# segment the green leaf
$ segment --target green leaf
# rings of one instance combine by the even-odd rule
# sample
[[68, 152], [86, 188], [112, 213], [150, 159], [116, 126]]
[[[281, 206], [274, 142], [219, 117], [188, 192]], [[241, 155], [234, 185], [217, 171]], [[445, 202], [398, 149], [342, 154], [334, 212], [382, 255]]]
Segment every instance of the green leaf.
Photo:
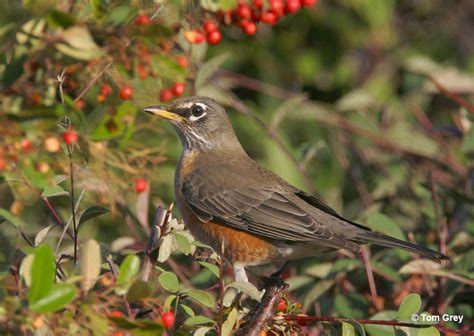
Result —
[[356, 336], [356, 332], [354, 328], [351, 324], [348, 323], [343, 321], [342, 324], [342, 336]]
[[210, 324], [215, 324], [215, 322], [211, 319], [205, 316], [200, 315], [196, 315], [196, 316], [189, 317], [184, 323], [184, 325], [193, 326], [191, 325]]
[[119, 291], [123, 294], [125, 292], [134, 276], [138, 273], [140, 266], [140, 259], [135, 255], [127, 255], [127, 256], [122, 263], [119, 270], [119, 275], [117, 280], [117, 284], [121, 287], [122, 291]]
[[176, 232], [173, 232], [173, 234], [175, 238], [179, 248], [183, 254], [188, 255], [191, 253], [191, 243], [187, 237], [183, 235]]
[[26, 225], [23, 221], [23, 220], [18, 217], [17, 217], [12, 214], [7, 210], [2, 208], [0, 208], [0, 223], [4, 222], [2, 221], [7, 221], [17, 228], [27, 227], [26, 226]]
[[161, 286], [167, 291], [173, 293], [175, 293], [179, 291], [179, 280], [177, 276], [174, 273], [170, 272], [165, 272], [160, 275], [158, 279], [160, 283]]
[[39, 246], [50, 231], [50, 230], [56, 225], [52, 224], [40, 230], [36, 235], [34, 240], [34, 244], [35, 246]]
[[[378, 336], [382, 335], [387, 336], [395, 336], [394, 328], [390, 326], [376, 325], [365, 324], [364, 327], [367, 333], [374, 336]], [[370, 319], [377, 320], [394, 320], [397, 316], [397, 312], [395, 311], [382, 311], [372, 316]]]
[[433, 327], [426, 328], [422, 328], [418, 329], [418, 336], [440, 336], [440, 332], [439, 331], [436, 327], [432, 326]]
[[217, 56], [211, 59], [201, 66], [196, 76], [195, 87], [198, 88], [206, 84], [206, 83], [212, 76], [222, 65], [229, 57], [230, 55], [226, 53]]
[[412, 314], [416, 313], [420, 310], [421, 306], [422, 303], [421, 298], [418, 294], [410, 294], [405, 297], [400, 306], [398, 312], [398, 319], [403, 320], [411, 319]]
[[243, 292], [253, 299], [257, 301], [260, 301], [260, 292], [253, 284], [249, 282], [239, 281], [234, 281], [226, 287], [230, 287], [235, 288]]
[[220, 271], [218, 266], [204, 261], [200, 261], [199, 264], [204, 267], [211, 271], [218, 279], [220, 275]]
[[68, 28], [74, 25], [75, 21], [74, 17], [64, 12], [53, 9], [49, 14], [47, 19], [48, 23], [52, 25], [57, 27]]
[[81, 281], [82, 289], [87, 293], [94, 285], [96, 281], [100, 274], [101, 261], [100, 246], [95, 240], [91, 239], [86, 241], [83, 245], [81, 250], [80, 265], [80, 269]]
[[362, 295], [358, 293], [353, 292], [346, 295], [340, 294], [337, 295], [335, 301], [335, 306], [336, 310], [340, 316], [349, 316], [355, 318], [364, 318], [368, 313], [369, 306], [366, 298]]
[[227, 318], [222, 325], [222, 334], [223, 336], [227, 336], [231, 335], [238, 318], [238, 312], [236, 308], [233, 308], [229, 314]]
[[119, 6], [112, 9], [109, 15], [105, 18], [105, 22], [107, 23], [111, 23], [117, 25], [125, 24], [131, 21], [135, 15], [137, 11], [137, 9], [127, 6]]
[[467, 135], [464, 136], [461, 149], [465, 153], [469, 153], [474, 151], [474, 127], [472, 127]]
[[21, 57], [14, 59], [8, 64], [6, 66], [4, 71], [3, 72], [2, 83], [4, 87], [9, 86], [12, 84], [23, 74], [24, 70], [23, 66], [27, 58], [26, 54], [21, 56]]
[[58, 185], [54, 185], [52, 186], [47, 186], [43, 191], [41, 195], [43, 197], [53, 197], [69, 195], [69, 193], [62, 188], [62, 187]]
[[30, 304], [30, 308], [38, 312], [53, 312], [63, 308], [76, 297], [76, 288], [71, 284], [54, 284], [46, 295], [44, 295], [39, 299]]
[[139, 301], [148, 297], [149, 297], [152, 291], [150, 287], [146, 282], [139, 280], [135, 282], [134, 282], [127, 292], [127, 299], [132, 302], [134, 302]]
[[93, 39], [92, 36], [86, 26], [74, 26], [67, 29], [62, 32], [62, 40], [66, 43], [56, 43], [55, 46], [59, 51], [68, 56], [81, 60], [89, 60], [101, 56], [102, 52]]
[[93, 206], [91, 207], [86, 209], [80, 216], [78, 223], [78, 225], [80, 225], [85, 222], [93, 218], [109, 212], [109, 210], [105, 208], [98, 206]]
[[42, 245], [35, 249], [33, 262], [31, 268], [31, 286], [28, 295], [28, 300], [31, 306], [41, 299], [46, 295], [48, 295], [53, 285], [55, 278], [55, 260], [52, 248], [48, 245]]
[[202, 304], [208, 307], [213, 308], [215, 307], [215, 301], [213, 296], [209, 293], [205, 291], [197, 289], [193, 289], [186, 292], [186, 293], [189, 297]]
[[375, 212], [368, 215], [367, 222], [368, 226], [377, 231], [393, 237], [397, 238], [401, 240], [406, 240], [405, 236], [399, 225], [393, 220], [387, 216], [381, 213]]
[[191, 307], [188, 306], [183, 304], [178, 305], [184, 310], [187, 315], [193, 317], [191, 316], [195, 316], [195, 314]]
[[317, 282], [315, 286], [307, 293], [304, 300], [303, 305], [304, 310], [307, 310], [315, 301], [316, 300], [327, 291], [334, 285], [335, 281], [334, 279], [325, 279]]

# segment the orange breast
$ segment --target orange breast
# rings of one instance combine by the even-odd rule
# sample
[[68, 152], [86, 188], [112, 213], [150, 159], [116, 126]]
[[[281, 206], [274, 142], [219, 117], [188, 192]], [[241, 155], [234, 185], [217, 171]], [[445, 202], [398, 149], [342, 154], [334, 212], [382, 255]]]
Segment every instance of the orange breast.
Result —
[[195, 237], [201, 241], [213, 247], [217, 251], [221, 251], [221, 245], [224, 244], [224, 253], [227, 259], [231, 262], [246, 265], [256, 265], [268, 262], [277, 258], [278, 250], [272, 244], [267, 241], [252, 235], [243, 231], [236, 230], [211, 221], [203, 223], [198, 220], [191, 223], [186, 223]]

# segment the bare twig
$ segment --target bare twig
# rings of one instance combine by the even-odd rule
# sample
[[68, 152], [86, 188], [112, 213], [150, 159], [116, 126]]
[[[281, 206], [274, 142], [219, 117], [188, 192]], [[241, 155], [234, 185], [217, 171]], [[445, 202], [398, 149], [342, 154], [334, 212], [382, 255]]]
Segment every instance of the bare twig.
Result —
[[361, 246], [360, 254], [365, 267], [366, 272], [370, 291], [372, 302], [375, 308], [379, 311], [383, 309], [382, 303], [378, 300], [378, 295], [373, 272], [370, 260], [370, 257], [369, 252], [367, 246]]
[[264, 286], [265, 292], [260, 303], [255, 310], [248, 315], [248, 325], [235, 334], [237, 335], [255, 336], [259, 334], [268, 320], [272, 318], [274, 312], [277, 304], [281, 298], [283, 290], [284, 290], [289, 286], [279, 278], [273, 277], [268, 279], [266, 284]]
[[144, 251], [144, 256], [143, 261], [141, 267], [141, 279], [144, 281], [148, 281], [149, 278], [153, 269], [154, 263], [151, 255], [155, 248], [155, 244], [162, 236], [167, 222], [171, 214], [172, 205], [166, 209], [161, 207], [158, 208], [155, 214], [154, 222], [149, 236], [147, 244]]
[[[117, 266], [115, 264], [111, 256], [112, 255], [108, 255], [106, 259], [107, 262], [109, 266], [111, 272], [113, 276], [115, 281], [117, 280], [118, 276]], [[128, 315], [130, 319], [134, 319], [134, 314], [127, 299], [124, 296], [125, 307]]]
[[[399, 322], [395, 321], [379, 320], [357, 319], [346, 318], [338, 317], [327, 317], [305, 316], [295, 316], [285, 315], [282, 317], [286, 320], [292, 321], [307, 322], [311, 321], [320, 322], [357, 322], [361, 324], [381, 325], [397, 327], [403, 327], [418, 328], [418, 329], [430, 327], [432, 325], [424, 325], [409, 323]], [[474, 335], [474, 331], [468, 331], [458, 330], [442, 327], [443, 326], [433, 325], [441, 331], [446, 332], [463, 335]]]
[[[384, 136], [367, 130], [351, 122], [344, 117], [332, 113], [330, 118], [317, 118], [318, 121], [327, 125], [339, 127], [356, 135], [368, 139], [377, 146], [398, 154], [411, 155], [428, 161], [435, 162], [443, 167], [447, 167], [462, 176], [466, 176], [467, 170], [464, 166], [459, 164], [451, 157], [443, 153], [438, 156], [431, 156], [419, 151], [414, 151], [409, 148], [391, 142]], [[278, 98], [287, 100], [295, 96], [295, 93], [280, 88], [243, 75], [232, 73], [233, 72], [220, 72], [221, 76], [239, 86], [244, 87], [273, 96]], [[305, 108], [318, 109], [310, 100], [303, 104]], [[242, 106], [235, 106], [236, 110], [241, 111]]]
[[[25, 184], [37, 197], [42, 199], [43, 203], [44, 202], [51, 212], [56, 221], [56, 224], [63, 228], [65, 227], [65, 225], [63, 221], [54, 208], [50, 202], [48, 197], [43, 197], [39, 192], [39, 191], [34, 188], [23, 174], [18, 170], [16, 165], [13, 166], [15, 172], [17, 173], [20, 178]], [[72, 240], [73, 238], [72, 233], [68, 232], [67, 233]]]
[[[442, 216], [440, 212], [440, 198], [437, 189], [434, 173], [430, 174], [430, 185], [435, 216], [438, 228], [438, 233], [440, 245], [440, 252], [445, 255], [447, 255], [448, 249], [447, 250], [448, 231], [447, 222]], [[438, 298], [438, 305], [437, 309], [439, 313], [444, 313], [446, 306], [444, 301], [446, 289], [447, 279], [446, 277], [440, 277], [439, 283]], [[445, 267], [446, 265], [446, 261], [443, 261]]]
[[80, 100], [95, 83], [108, 69], [113, 63], [114, 62], [109, 62], [87, 85], [81, 92], [74, 100], [74, 102], [76, 102]]
[[438, 89], [443, 95], [452, 100], [463, 107], [468, 111], [472, 113], [474, 113], [474, 105], [472, 104], [462, 97], [456, 94], [451, 92], [445, 87], [436, 79], [432, 76], [427, 76], [427, 77]]
[[71, 145], [67, 145], [67, 151], [69, 163], [69, 167], [70, 173], [69, 171], [70, 181], [70, 203], [72, 215], [73, 227], [73, 232], [74, 250], [73, 255], [74, 265], [78, 264], [77, 263], [78, 241], [78, 224], [76, 218], [75, 204], [74, 183], [73, 163], [72, 156], [72, 148], [73, 144]]

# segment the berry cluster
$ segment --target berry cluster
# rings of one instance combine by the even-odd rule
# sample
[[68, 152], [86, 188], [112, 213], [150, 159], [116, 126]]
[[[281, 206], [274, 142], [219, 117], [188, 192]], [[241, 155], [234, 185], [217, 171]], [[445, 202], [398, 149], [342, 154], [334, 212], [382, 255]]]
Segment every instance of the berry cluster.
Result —
[[315, 5], [318, 0], [269, 0], [268, 6], [264, 6], [264, 0], [254, 0], [250, 1], [240, 0], [236, 7], [228, 11], [218, 11], [216, 17], [217, 21], [213, 19], [208, 19], [203, 22], [202, 29], [190, 31], [187, 31], [183, 34], [188, 42], [197, 44], [202, 43], [207, 40], [208, 44], [214, 45], [219, 44], [222, 39], [222, 34], [219, 29], [219, 22], [224, 25], [235, 25], [241, 28], [246, 35], [251, 36], [256, 34], [257, 30], [257, 24], [261, 22], [266, 24], [275, 25], [283, 16], [296, 13], [303, 7], [309, 7]]
[[165, 88], [160, 91], [159, 99], [163, 102], [167, 102], [173, 98], [174, 97], [179, 97], [184, 93], [186, 86], [184, 82], [175, 82], [173, 86], [169, 88]]

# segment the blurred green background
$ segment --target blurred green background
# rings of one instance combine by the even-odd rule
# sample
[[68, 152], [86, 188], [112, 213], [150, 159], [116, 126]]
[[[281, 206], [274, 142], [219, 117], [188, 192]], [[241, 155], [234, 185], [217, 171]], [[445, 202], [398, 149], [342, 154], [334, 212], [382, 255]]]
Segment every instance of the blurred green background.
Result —
[[[146, 105], [159, 103], [159, 91], [177, 81], [187, 82], [187, 94], [209, 95], [225, 105], [241, 142], [252, 158], [302, 189], [320, 195], [331, 206], [349, 218], [388, 234], [451, 254], [454, 263], [444, 268], [443, 276], [411, 269], [400, 275], [399, 270], [413, 258], [406, 252], [374, 248], [371, 256], [379, 294], [387, 311], [398, 305], [406, 291], [423, 293], [425, 310], [464, 314], [466, 329], [472, 314], [472, 283], [474, 276], [473, 164], [474, 142], [473, 120], [474, 74], [474, 2], [469, 0], [450, 1], [442, 0], [327, 0], [283, 18], [275, 27], [261, 25], [255, 37], [247, 37], [237, 26], [223, 27], [223, 41], [217, 46], [191, 45], [181, 36], [186, 27], [197, 27], [208, 14], [195, 2], [165, 1], [154, 25], [146, 30], [132, 26], [138, 12], [153, 14], [158, 2], [75, 1], [54, 3], [42, 0], [0, 3], [0, 71], [2, 75], [0, 119], [0, 157], [7, 163], [0, 176], [0, 209], [21, 221], [16, 227], [4, 222], [0, 224], [0, 264], [5, 271], [23, 255], [21, 248], [27, 245], [17, 229], [33, 239], [42, 228], [53, 227], [42, 240], [56, 244], [61, 231], [54, 226], [54, 218], [38, 195], [54, 185], [69, 190], [68, 182], [57, 182], [69, 169], [65, 146], [59, 151], [48, 151], [45, 140], [51, 136], [59, 141], [70, 119], [81, 137], [73, 153], [76, 176], [76, 196], [81, 195], [80, 208], [101, 203], [113, 212], [85, 223], [80, 232], [81, 239], [94, 238], [108, 247], [120, 237], [134, 237], [136, 243], [147, 238], [137, 223], [153, 216], [156, 206], [173, 202], [173, 174], [182, 147], [171, 126], [138, 111]], [[373, 307], [362, 262], [342, 253], [306, 260], [292, 270], [289, 279], [292, 292], [307, 312], [363, 318], [381, 311]], [[134, 191], [134, 179], [144, 177], [150, 182], [150, 201]], [[51, 201], [65, 220], [70, 214], [68, 197], [51, 197]], [[116, 94], [126, 84], [134, 89], [133, 100], [122, 102]], [[103, 83], [111, 84], [114, 93], [103, 103], [97, 101]], [[97, 74], [102, 74], [83, 95], [84, 107], [78, 108], [74, 100]], [[61, 101], [57, 77], [65, 68], [64, 105]], [[175, 64], [177, 55], [186, 56], [190, 64], [184, 70]], [[73, 26], [85, 29], [68, 40], [63, 34]], [[137, 66], [145, 63], [150, 75], [141, 80]], [[21, 146], [24, 139], [31, 139], [33, 150]], [[420, 276], [432, 285], [427, 286], [414, 281]], [[465, 281], [453, 280], [454, 273]], [[136, 235], [131, 234], [130, 226], [135, 227]], [[452, 328], [462, 327], [450, 322]]]

